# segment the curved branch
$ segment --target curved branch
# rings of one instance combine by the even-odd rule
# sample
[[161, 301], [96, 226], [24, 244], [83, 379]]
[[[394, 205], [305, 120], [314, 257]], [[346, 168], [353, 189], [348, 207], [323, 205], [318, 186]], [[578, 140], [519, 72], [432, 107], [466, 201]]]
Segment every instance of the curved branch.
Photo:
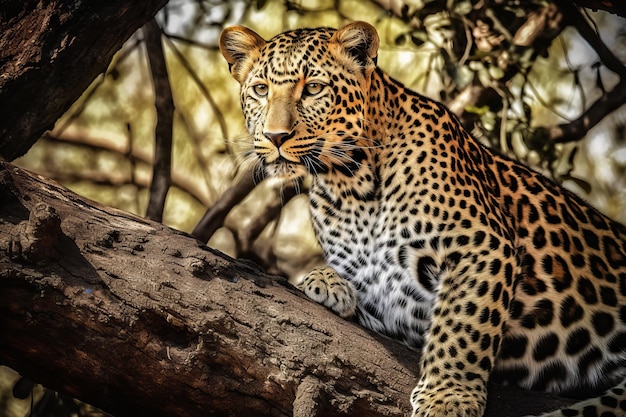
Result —
[[571, 123], [563, 124], [549, 129], [549, 139], [555, 143], [564, 143], [576, 141], [582, 139], [592, 127], [596, 125], [610, 113], [617, 109], [626, 103], [626, 79], [623, 78], [610, 92], [604, 94], [595, 102], [579, 117]]
[[192, 232], [192, 235], [197, 239], [205, 243], [209, 241], [217, 229], [221, 227], [226, 217], [232, 208], [242, 201], [252, 190], [256, 186], [252, 173], [248, 175], [244, 175], [238, 183], [228, 189], [213, 206], [208, 209]]
[[237, 240], [239, 244], [239, 252], [241, 257], [248, 257], [250, 251], [254, 242], [264, 230], [266, 226], [280, 215], [283, 207], [297, 195], [300, 193], [302, 185], [302, 179], [298, 179], [284, 184], [280, 192], [280, 198], [275, 199], [266, 206], [263, 211], [247, 228], [238, 230], [235, 232], [237, 236]]
[[569, 0], [558, 0], [557, 3], [564, 13], [567, 24], [573, 26], [594, 50], [597, 54], [603, 65], [623, 78], [626, 76], [626, 67], [604, 43], [598, 34], [581, 13]]
[[[135, 149], [129, 153], [129, 149], [124, 149], [107, 140], [101, 140], [91, 137], [87, 139], [81, 137], [73, 138], [61, 136], [62, 137], [55, 136], [51, 133], [46, 133], [40, 141], [45, 142], [65, 144], [90, 151], [101, 151], [110, 152], [119, 156], [128, 158], [131, 163], [137, 162], [150, 166], [152, 162], [149, 156], [142, 154]], [[135, 177], [131, 166], [128, 180], [119, 181], [107, 173], [92, 173], [86, 176], [84, 173], [74, 173], [62, 172], [54, 170], [48, 170], [44, 166], [42, 174], [57, 181], [61, 182], [77, 180], [87, 180], [106, 185], [118, 186], [124, 184], [133, 184], [143, 188], [148, 188], [150, 184], [141, 177]], [[191, 197], [195, 202], [206, 207], [210, 205], [210, 200], [194, 178], [191, 178], [187, 175], [183, 175], [174, 170], [172, 173], [172, 186], [176, 187]]]
[[[223, 139], [227, 141], [228, 135], [228, 129], [226, 120], [220, 109], [220, 106], [215, 101], [206, 85], [200, 78], [187, 59], [180, 51], [176, 45], [169, 36], [165, 36], [165, 40], [170, 46], [175, 55], [191, 77], [192, 79], [200, 90], [202, 94], [206, 99], [214, 112], [214, 115], [220, 127]], [[230, 149], [228, 153], [232, 153]]]

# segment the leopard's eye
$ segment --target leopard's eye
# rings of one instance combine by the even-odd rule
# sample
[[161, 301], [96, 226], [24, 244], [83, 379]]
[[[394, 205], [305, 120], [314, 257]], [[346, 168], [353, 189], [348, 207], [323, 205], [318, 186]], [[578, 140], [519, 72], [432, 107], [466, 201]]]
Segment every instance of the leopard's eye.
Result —
[[304, 89], [304, 95], [309, 96], [314, 96], [318, 94], [323, 90], [324, 86], [324, 84], [317, 82], [310, 82], [305, 84]]
[[252, 88], [255, 94], [260, 97], [264, 97], [267, 96], [268, 92], [268, 86], [265, 84], [256, 84], [252, 86]]

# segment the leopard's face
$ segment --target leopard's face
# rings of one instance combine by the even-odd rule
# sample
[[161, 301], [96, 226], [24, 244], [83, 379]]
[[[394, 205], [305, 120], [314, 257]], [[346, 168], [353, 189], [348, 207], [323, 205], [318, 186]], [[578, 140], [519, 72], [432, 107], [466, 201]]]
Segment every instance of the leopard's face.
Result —
[[369, 76], [375, 67], [374, 61], [378, 40], [374, 39], [367, 45], [352, 45], [351, 34], [324, 28], [299, 30], [284, 33], [266, 41], [247, 28], [233, 27], [223, 32], [220, 42], [222, 52], [228, 61], [233, 75], [241, 85], [241, 101], [247, 129], [253, 140], [253, 155], [263, 166], [268, 175], [289, 178], [298, 177], [308, 172], [317, 175], [332, 172], [351, 174], [360, 161], [364, 159], [363, 150], [372, 145], [364, 136], [365, 91], [369, 90]]

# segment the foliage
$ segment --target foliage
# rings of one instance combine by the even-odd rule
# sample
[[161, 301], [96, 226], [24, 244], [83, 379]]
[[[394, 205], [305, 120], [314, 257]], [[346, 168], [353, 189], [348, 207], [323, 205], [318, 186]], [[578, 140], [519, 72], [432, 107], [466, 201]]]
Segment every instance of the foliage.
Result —
[[[596, 202], [607, 214], [624, 219], [625, 191], [623, 130], [616, 115], [612, 125], [590, 132], [591, 140], [562, 143], [552, 135], [553, 127], [573, 121], [603, 94], [616, 86], [618, 79], [582, 37], [597, 36], [592, 21], [609, 29], [623, 27], [623, 18], [595, 13], [585, 29], [567, 27], [574, 13], [584, 13], [563, 4], [537, 0], [511, 2], [467, 0], [397, 1], [323, 0], [310, 1], [262, 0], [219, 1], [172, 0], [157, 18], [163, 30], [163, 44], [174, 102], [172, 184], [165, 204], [163, 222], [191, 232], [209, 208], [227, 206], [213, 222], [210, 244], [234, 256], [252, 258], [271, 272], [285, 274], [295, 279], [320, 258], [307, 218], [306, 198], [274, 180], [261, 181], [256, 187], [244, 181], [246, 174], [239, 165], [242, 152], [249, 146], [238, 103], [238, 89], [216, 47], [221, 28], [234, 22], [248, 25], [267, 38], [285, 29], [306, 26], [339, 26], [350, 20], [363, 19], [376, 25], [381, 36], [380, 66], [412, 88], [446, 103], [480, 140], [512, 157], [517, 158]], [[142, 31], [127, 42], [108, 69], [20, 163], [56, 179], [86, 196], [141, 215], [146, 214], [154, 153], [155, 100]], [[226, 195], [238, 187], [245, 199], [224, 200]], [[614, 156], [596, 156], [599, 143]], [[623, 40], [623, 29], [612, 45], [616, 51]]]

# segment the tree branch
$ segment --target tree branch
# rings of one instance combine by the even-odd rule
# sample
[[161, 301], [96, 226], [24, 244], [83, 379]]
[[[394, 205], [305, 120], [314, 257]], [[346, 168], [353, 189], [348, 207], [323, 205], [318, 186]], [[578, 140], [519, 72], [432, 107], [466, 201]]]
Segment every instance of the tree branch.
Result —
[[99, 73], [105, 70], [113, 55], [136, 29], [140, 27], [165, 4], [167, 0], [151, 0], [135, 4], [120, 0], [101, 2], [93, 1], [27, 0], [0, 3], [0, 122], [0, 159], [12, 160], [22, 155], [34, 144], [44, 131], [51, 128], [55, 122], [86, 89]]
[[186, 70], [209, 104], [218, 123], [219, 124], [222, 137], [225, 141], [229, 137], [228, 133], [227, 122], [219, 106], [215, 101], [205, 82], [202, 81], [199, 76], [183, 53], [179, 49], [175, 43], [171, 40], [171, 35], [165, 36], [165, 40], [171, 48], [175, 56]]
[[287, 288], [285, 280], [264, 275], [255, 267], [233, 261], [181, 233], [155, 223], [90, 202], [52, 183], [5, 164], [0, 167], [0, 253], [0, 361], [35, 381], [78, 397], [118, 416], [130, 415], [179, 416], [234, 415], [289, 416], [300, 384], [308, 374], [322, 380], [327, 416], [339, 415], [341, 409], [353, 410], [358, 416], [399, 415], [407, 411], [408, 398], [416, 368], [416, 353], [388, 339], [374, 336], [311, 302], [305, 302], [298, 291]]
[[574, 5], [569, 0], [557, 0], [557, 3], [564, 13], [564, 17], [569, 25], [573, 26], [594, 50], [598, 56], [603, 65], [623, 78], [626, 76], [626, 67], [604, 43], [594, 28], [590, 25], [588, 21]]
[[[112, 142], [94, 137], [75, 137], [55, 136], [51, 133], [45, 133], [40, 140], [44, 143], [48, 142], [52, 147], [57, 145], [73, 147], [93, 153], [100, 152], [109, 152], [116, 157], [128, 159], [130, 165], [126, 176], [119, 172], [112, 173], [96, 171], [76, 172], [66, 167], [61, 169], [54, 163], [52, 168], [45, 166], [41, 168], [40, 173], [47, 177], [63, 183], [67, 181], [92, 181], [97, 184], [116, 186], [127, 184], [135, 185], [140, 188], [149, 188], [149, 181], [142, 176], [134, 176], [134, 165], [143, 164], [148, 167], [153, 163], [148, 154], [137, 149], [125, 149]], [[171, 186], [178, 188], [194, 200], [198, 204], [207, 206], [211, 203], [210, 198], [196, 179], [174, 170], [171, 176]]]
[[[0, 363], [8, 365], [30, 379], [83, 400], [118, 416], [142, 415], [191, 417], [208, 415], [306, 416], [319, 415], [400, 416], [408, 413], [408, 398], [416, 378], [418, 353], [390, 339], [372, 333], [303, 298], [282, 279], [265, 275], [255, 267], [233, 260], [166, 226], [105, 207], [80, 197], [57, 184], [7, 164], [0, 164], [0, 341]], [[491, 385], [487, 416], [521, 416], [571, 403], [556, 397]]]
[[222, 226], [224, 221], [230, 210], [244, 199], [252, 191], [256, 184], [252, 172], [242, 176], [241, 180], [224, 192], [224, 193], [216, 203], [206, 211], [202, 218], [192, 232], [192, 235], [197, 239], [203, 242], [208, 242], [218, 228]]
[[595, 11], [599, 9], [604, 10], [622, 17], [626, 17], [626, 5], [620, 0], [613, 1], [611, 0], [574, 0], [573, 3], [580, 7], [588, 8]]
[[572, 122], [559, 125], [549, 129], [549, 139], [555, 143], [564, 143], [576, 141], [581, 139], [586, 135], [589, 130], [597, 124], [609, 114], [623, 105], [626, 101], [626, 79], [624, 78], [610, 91], [604, 94], [596, 101], [580, 116]]
[[155, 133], [155, 146], [152, 181], [150, 187], [150, 194], [147, 209], [146, 217], [155, 221], [162, 221], [165, 202], [171, 183], [171, 167], [173, 132], [174, 103], [168, 75], [162, 41], [162, 32], [155, 19], [151, 19], [143, 28], [144, 35], [149, 65], [151, 72], [155, 95], [155, 103], [157, 118]]
[[254, 242], [264, 230], [267, 225], [279, 216], [284, 206], [293, 198], [300, 193], [302, 186], [302, 180], [298, 179], [293, 182], [289, 182], [283, 185], [280, 193], [280, 197], [274, 200], [264, 208], [263, 212], [245, 229], [236, 231], [239, 250], [242, 257], [247, 257], [250, 253]]

